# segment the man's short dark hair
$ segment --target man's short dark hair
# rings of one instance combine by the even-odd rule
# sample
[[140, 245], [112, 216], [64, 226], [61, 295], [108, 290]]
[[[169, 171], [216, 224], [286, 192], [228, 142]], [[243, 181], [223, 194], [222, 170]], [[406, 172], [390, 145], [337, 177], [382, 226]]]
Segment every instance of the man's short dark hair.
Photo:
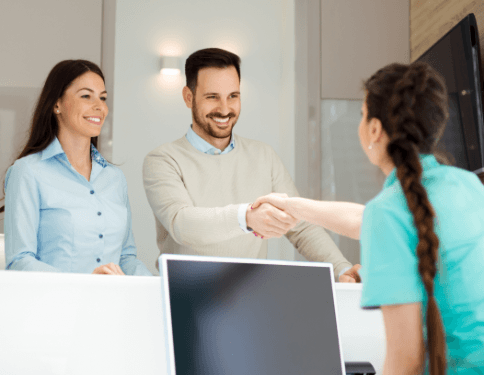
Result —
[[205, 68], [227, 68], [231, 66], [234, 66], [238, 74], [239, 80], [240, 82], [240, 65], [241, 61], [239, 57], [235, 54], [225, 50], [217, 48], [208, 48], [206, 49], [198, 50], [190, 55], [187, 59], [185, 65], [185, 73], [188, 87], [194, 94], [196, 89], [199, 70]]

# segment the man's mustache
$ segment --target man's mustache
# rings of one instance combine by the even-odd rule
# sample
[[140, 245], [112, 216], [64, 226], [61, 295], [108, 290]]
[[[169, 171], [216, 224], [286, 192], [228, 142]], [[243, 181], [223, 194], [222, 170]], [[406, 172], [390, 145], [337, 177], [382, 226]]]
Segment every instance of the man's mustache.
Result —
[[217, 117], [220, 118], [231, 118], [236, 117], [235, 113], [231, 112], [230, 113], [226, 115], [222, 115], [221, 113], [217, 112], [212, 112], [214, 113], [210, 113], [206, 116], [209, 118]]

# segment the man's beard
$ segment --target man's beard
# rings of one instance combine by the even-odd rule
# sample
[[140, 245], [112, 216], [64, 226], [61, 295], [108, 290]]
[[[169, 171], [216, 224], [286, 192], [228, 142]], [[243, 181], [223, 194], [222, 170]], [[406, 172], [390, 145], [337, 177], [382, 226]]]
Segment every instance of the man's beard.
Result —
[[[234, 127], [238, 119], [238, 115], [233, 112], [229, 112], [227, 115], [223, 115], [219, 112], [212, 112], [204, 117], [199, 113], [196, 105], [196, 101], [193, 99], [192, 106], [192, 114], [194, 122], [207, 134], [211, 137], [221, 139], [227, 138], [231, 136], [233, 127]], [[222, 118], [224, 119], [229, 117], [229, 121], [234, 118], [233, 124], [226, 129], [219, 129], [214, 125], [210, 122], [209, 118], [213, 118], [214, 117]]]

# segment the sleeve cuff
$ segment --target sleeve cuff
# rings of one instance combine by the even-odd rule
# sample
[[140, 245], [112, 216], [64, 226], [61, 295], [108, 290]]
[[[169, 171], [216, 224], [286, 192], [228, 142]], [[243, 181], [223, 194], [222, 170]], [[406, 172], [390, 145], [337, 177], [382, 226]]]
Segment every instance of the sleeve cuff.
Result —
[[344, 268], [339, 272], [338, 276], [338, 280], [340, 276], [350, 269], [352, 268], [349, 266]]
[[240, 227], [244, 232], [245, 233], [249, 233], [253, 232], [251, 229], [247, 228], [246, 215], [247, 210], [249, 205], [249, 203], [245, 204], [240, 204], [238, 210], [238, 222]]

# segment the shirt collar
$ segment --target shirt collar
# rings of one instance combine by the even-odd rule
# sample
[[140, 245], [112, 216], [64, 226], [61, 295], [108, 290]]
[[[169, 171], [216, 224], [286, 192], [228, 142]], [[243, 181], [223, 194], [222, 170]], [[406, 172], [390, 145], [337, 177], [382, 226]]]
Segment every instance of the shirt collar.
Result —
[[[423, 171], [426, 171], [435, 167], [439, 165], [439, 164], [433, 154], [420, 154], [419, 157], [421, 165], [422, 165]], [[390, 186], [396, 182], [397, 180], [396, 172], [396, 168], [394, 168], [390, 174], [387, 177], [384, 183], [383, 188], [386, 188]]]
[[104, 168], [106, 167], [108, 163], [107, 162], [104, 158], [99, 152], [95, 146], [91, 143], [91, 159], [92, 161], [96, 161], [99, 164]]
[[216, 150], [220, 154], [229, 153], [235, 146], [235, 140], [233, 134], [232, 134], [230, 143], [223, 151], [218, 149], [206, 141], [197, 134], [192, 128], [192, 126], [190, 126], [186, 135], [187, 140], [198, 150], [206, 154], [214, 155]]
[[[65, 153], [57, 137], [55, 137], [53, 141], [41, 152], [41, 161], [55, 156], [61, 154], [65, 154]], [[102, 156], [93, 144], [91, 142], [91, 147], [90, 151], [91, 155], [91, 159], [99, 164], [104, 168], [107, 166], [107, 162]]]
[[57, 138], [56, 136], [53, 141], [41, 152], [41, 160], [44, 160], [60, 154], [65, 153], [64, 152], [60, 143]]

